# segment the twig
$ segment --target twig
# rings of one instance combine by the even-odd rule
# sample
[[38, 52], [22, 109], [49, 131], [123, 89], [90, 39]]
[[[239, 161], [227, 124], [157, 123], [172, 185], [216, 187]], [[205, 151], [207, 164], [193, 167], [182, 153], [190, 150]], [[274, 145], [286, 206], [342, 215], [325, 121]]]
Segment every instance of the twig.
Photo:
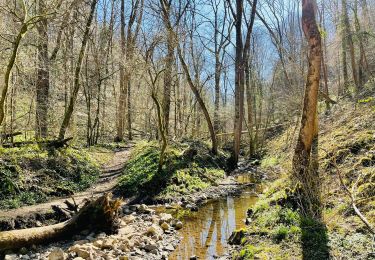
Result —
[[340, 170], [336, 163], [336, 162], [335, 158], [332, 162], [333, 166], [334, 166], [339, 177], [340, 182], [350, 199], [351, 200], [351, 204], [354, 210], [357, 215], [368, 228], [372, 234], [375, 234], [375, 230], [374, 229], [362, 213], [360, 212], [355, 203], [355, 198], [353, 194], [345, 184]]

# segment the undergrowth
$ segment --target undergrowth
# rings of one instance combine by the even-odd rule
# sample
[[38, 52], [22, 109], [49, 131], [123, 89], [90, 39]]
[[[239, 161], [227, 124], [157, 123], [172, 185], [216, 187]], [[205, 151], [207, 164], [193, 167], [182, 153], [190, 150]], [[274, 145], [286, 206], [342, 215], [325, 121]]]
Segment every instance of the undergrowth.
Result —
[[92, 154], [83, 149], [66, 148], [56, 151], [53, 155], [36, 145], [29, 145], [19, 148], [0, 148], [0, 208], [4, 209], [17, 208], [24, 205], [30, 205], [47, 201], [51, 197], [72, 195], [75, 192], [84, 190], [91, 186], [97, 179], [99, 175], [99, 162], [92, 158]]
[[158, 144], [155, 142], [140, 142], [133, 150], [130, 159], [127, 164], [119, 184], [118, 190], [122, 195], [127, 196], [139, 195], [140, 196], [149, 196], [153, 198], [167, 200], [183, 194], [188, 194], [193, 191], [197, 191], [202, 190], [212, 185], [216, 185], [216, 181], [224, 177], [225, 173], [225, 163], [226, 155], [221, 153], [217, 156], [211, 155], [209, 147], [205, 144], [196, 142], [192, 143], [174, 144], [169, 146], [166, 152], [166, 158], [162, 171], [158, 173], [158, 162], [160, 153]]

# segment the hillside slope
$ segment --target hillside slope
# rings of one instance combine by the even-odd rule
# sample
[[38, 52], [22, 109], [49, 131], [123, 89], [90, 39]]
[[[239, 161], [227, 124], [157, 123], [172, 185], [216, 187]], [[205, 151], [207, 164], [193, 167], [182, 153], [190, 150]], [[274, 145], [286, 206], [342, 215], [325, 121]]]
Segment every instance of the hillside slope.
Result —
[[320, 119], [319, 152], [320, 172], [322, 187], [321, 196], [323, 204], [323, 214], [321, 223], [307, 218], [298, 211], [298, 200], [294, 195], [294, 188], [289, 179], [294, 145], [293, 137], [297, 129], [291, 128], [268, 143], [268, 152], [267, 157], [263, 159], [261, 167], [269, 173], [273, 180], [264, 184], [265, 190], [259, 201], [249, 212], [252, 222], [246, 231], [247, 234], [236, 254], [238, 259], [343, 259], [375, 259], [373, 236], [366, 226], [355, 213], [351, 204], [350, 198], [340, 182], [339, 173], [343, 176], [344, 183], [350, 190], [354, 196], [356, 205], [373, 227], [375, 226], [375, 101], [370, 98], [356, 103], [344, 103], [333, 107], [329, 115], [322, 115]]

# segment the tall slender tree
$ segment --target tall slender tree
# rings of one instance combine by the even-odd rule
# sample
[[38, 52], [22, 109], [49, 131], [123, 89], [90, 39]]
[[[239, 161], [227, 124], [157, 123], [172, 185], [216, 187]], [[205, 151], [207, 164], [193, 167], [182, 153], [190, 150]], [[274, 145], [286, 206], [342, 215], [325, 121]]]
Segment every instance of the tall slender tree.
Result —
[[293, 159], [293, 172], [296, 179], [298, 180], [302, 190], [301, 194], [304, 213], [314, 216], [319, 213], [320, 207], [319, 188], [319, 178], [317, 170], [312, 167], [312, 162], [311, 157], [313, 146], [317, 146], [318, 136], [318, 127], [317, 108], [321, 66], [321, 57], [322, 53], [321, 46], [321, 35], [315, 17], [317, 6], [315, 0], [302, 0], [302, 22], [303, 30], [309, 46], [309, 64], [305, 88], [303, 108], [300, 124], [300, 128], [296, 146]]
[[74, 74], [74, 80], [72, 93], [70, 97], [68, 107], [64, 115], [64, 118], [60, 128], [58, 139], [63, 140], [70, 122], [74, 109], [78, 94], [80, 87], [80, 74], [82, 65], [86, 50], [87, 43], [90, 35], [90, 30], [96, 7], [98, 0], [92, 0], [90, 8], [90, 11], [88, 19], [86, 23], [82, 41], [78, 58]]
[[48, 45], [49, 41], [48, 36], [48, 22], [47, 17], [43, 16], [46, 11], [46, 4], [44, 0], [39, 0], [39, 6], [38, 8], [39, 12], [42, 16], [37, 26], [38, 36], [38, 63], [37, 72], [36, 95], [36, 138], [46, 138], [48, 135], [48, 128], [49, 86], [49, 66]]

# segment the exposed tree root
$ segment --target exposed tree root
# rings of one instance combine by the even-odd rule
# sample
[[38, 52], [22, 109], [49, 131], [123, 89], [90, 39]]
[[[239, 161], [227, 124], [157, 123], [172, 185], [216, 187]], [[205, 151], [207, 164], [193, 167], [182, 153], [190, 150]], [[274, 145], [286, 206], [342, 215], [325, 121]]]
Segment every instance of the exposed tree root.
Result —
[[69, 220], [58, 224], [42, 227], [33, 228], [0, 232], [0, 250], [7, 250], [16, 249], [33, 245], [40, 244], [67, 238], [83, 230], [89, 229], [90, 230], [103, 231], [107, 233], [113, 233], [117, 231], [118, 227], [118, 220], [117, 215], [121, 203], [120, 199], [112, 200], [110, 194], [106, 194], [92, 201], [87, 201], [80, 211]]

